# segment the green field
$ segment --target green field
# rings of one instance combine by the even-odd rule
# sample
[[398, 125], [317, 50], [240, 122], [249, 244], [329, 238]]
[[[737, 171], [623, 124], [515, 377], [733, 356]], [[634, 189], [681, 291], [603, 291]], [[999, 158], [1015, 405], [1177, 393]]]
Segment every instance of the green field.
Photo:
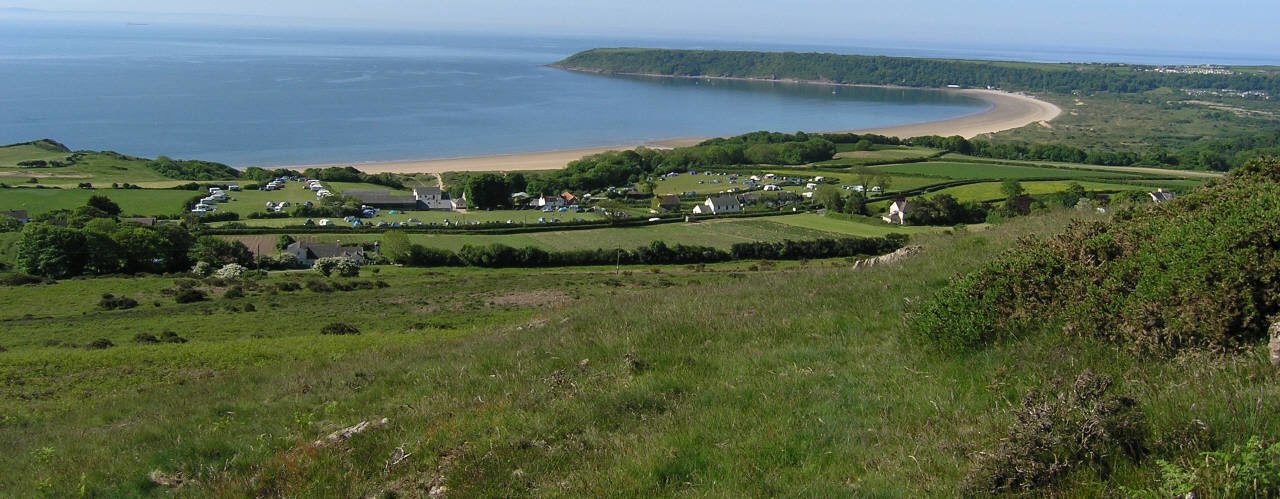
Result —
[[[716, 219], [693, 223], [671, 223], [648, 226], [554, 231], [499, 235], [465, 234], [409, 234], [410, 241], [428, 246], [456, 251], [465, 245], [501, 244], [514, 247], [531, 246], [558, 251], [604, 248], [632, 249], [658, 241], [674, 244], [709, 246], [726, 249], [738, 242], [797, 240], [850, 236], [879, 237], [891, 232], [906, 233], [918, 233], [937, 229], [895, 227], [873, 222], [864, 223], [836, 220], [820, 222], [817, 215], [798, 214], [772, 217], [741, 219]], [[344, 242], [371, 241], [379, 239], [380, 235], [358, 234], [297, 235], [322, 241], [340, 240]]]
[[198, 191], [150, 189], [95, 189], [91, 190], [71, 188], [50, 189], [10, 188], [0, 190], [0, 211], [15, 210], [27, 210], [32, 216], [57, 209], [67, 209], [83, 206], [91, 195], [103, 195], [116, 202], [121, 207], [123, 216], [138, 215], [142, 216], [169, 215], [176, 215], [184, 212], [184, 202], [199, 194]]
[[[1152, 190], [1148, 187], [1128, 184], [1089, 182], [1061, 181], [1031, 181], [1021, 183], [1027, 195], [1035, 196], [1055, 193], [1064, 191], [1071, 183], [1078, 183], [1088, 192], [1115, 192], [1127, 190]], [[929, 195], [948, 194], [962, 201], [977, 201], [981, 202], [1002, 200], [1006, 197], [1002, 190], [1002, 184], [998, 182], [986, 182], [949, 188], [934, 192]]]
[[0, 147], [0, 169], [16, 169], [20, 168], [17, 163], [29, 160], [43, 160], [47, 161], [64, 160], [71, 154], [64, 152], [51, 150], [37, 146], [33, 144], [18, 144], [6, 147]]
[[947, 179], [1014, 179], [1051, 177], [1062, 178], [1134, 178], [1138, 175], [1116, 172], [1067, 168], [1040, 168], [1029, 166], [1016, 166], [1003, 164], [933, 161], [929, 162], [901, 164], [873, 167], [874, 170], [894, 174], [926, 176]]
[[162, 187], [186, 182], [173, 182], [146, 166], [146, 161], [121, 159], [107, 154], [92, 152], [86, 154], [73, 165], [55, 168], [29, 168], [17, 167], [16, 163], [23, 160], [40, 159], [44, 160], [65, 158], [69, 154], [54, 152], [28, 145], [19, 145], [0, 148], [0, 182], [12, 185], [26, 183], [34, 177], [41, 184], [64, 186], [68, 185], [73, 186], [85, 182], [93, 183], [95, 187], [108, 187], [113, 183], [130, 183], [151, 187]]
[[875, 145], [871, 151], [853, 151], [854, 144], [837, 144], [837, 153], [834, 160], [815, 163], [819, 166], [858, 166], [927, 158], [941, 154], [941, 150], [922, 147]]

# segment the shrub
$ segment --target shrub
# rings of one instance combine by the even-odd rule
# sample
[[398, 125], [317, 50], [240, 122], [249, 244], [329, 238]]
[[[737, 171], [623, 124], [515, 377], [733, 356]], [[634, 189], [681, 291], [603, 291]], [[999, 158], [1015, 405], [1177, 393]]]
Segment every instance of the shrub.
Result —
[[103, 338], [98, 339], [94, 340], [87, 344], [86, 348], [95, 350], [111, 348], [115, 346], [110, 340]]
[[213, 272], [213, 266], [209, 262], [203, 261], [199, 261], [192, 267], [191, 272], [193, 274], [200, 277], [209, 277]]
[[344, 323], [331, 323], [321, 328], [321, 334], [326, 335], [355, 335], [360, 334], [359, 329], [352, 325]]
[[227, 299], [232, 299], [243, 298], [245, 295], [242, 287], [238, 286], [235, 286], [230, 288], [225, 291], [223, 297]]
[[124, 297], [116, 297], [109, 293], [102, 295], [98, 305], [101, 308], [105, 310], [130, 309], [138, 306], [138, 302], [132, 298]]
[[328, 293], [333, 291], [333, 288], [325, 282], [315, 279], [309, 279], [305, 282], [305, 286], [311, 291], [318, 293]]
[[220, 279], [240, 279], [248, 269], [241, 265], [235, 263], [231, 263], [224, 266], [215, 272], [214, 272], [213, 276]]
[[179, 344], [188, 342], [188, 339], [182, 337], [171, 331], [162, 332], [161, 336], [158, 338], [160, 342], [167, 343], [177, 343]]
[[175, 296], [175, 301], [180, 304], [193, 303], [203, 301], [205, 300], [207, 296], [205, 292], [197, 289], [185, 288], [177, 292]]
[[285, 281], [274, 284], [279, 291], [286, 292], [296, 291], [301, 289], [301, 285], [296, 282], [289, 281]]
[[139, 333], [134, 336], [132, 340], [134, 343], [147, 344], [153, 344], [160, 343], [160, 340], [155, 337], [154, 335], [146, 333]]
[[9, 286], [20, 286], [40, 284], [50, 284], [56, 282], [52, 279], [21, 273], [14, 274], [0, 277], [0, 285]]
[[1116, 459], [1138, 460], [1145, 454], [1148, 432], [1143, 415], [1132, 398], [1108, 394], [1112, 384], [1112, 378], [1084, 371], [1068, 387], [1059, 383], [1047, 392], [1033, 389], [1025, 397], [1007, 437], [993, 451], [980, 453], [975, 466], [965, 478], [964, 486], [968, 495], [1026, 492], [1049, 485], [1071, 472], [1078, 470], [1093, 470], [1104, 474]]
[[333, 275], [344, 277], [356, 277], [359, 273], [359, 265], [353, 259], [342, 257], [328, 257], [317, 259], [312, 268], [317, 272], [327, 277]]

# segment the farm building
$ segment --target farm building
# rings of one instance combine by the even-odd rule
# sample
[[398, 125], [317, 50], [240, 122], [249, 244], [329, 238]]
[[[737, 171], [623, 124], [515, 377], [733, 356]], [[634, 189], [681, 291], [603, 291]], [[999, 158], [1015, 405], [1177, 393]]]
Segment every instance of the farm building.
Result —
[[665, 195], [657, 197], [657, 203], [658, 211], [667, 212], [678, 211], [680, 208], [680, 200], [678, 196], [672, 195]]
[[897, 199], [890, 206], [887, 214], [881, 217], [887, 223], [902, 225], [906, 225], [906, 211], [908, 207], [908, 201], [905, 199]]
[[741, 212], [743, 208], [742, 204], [737, 197], [730, 195], [722, 195], [708, 198], [703, 203], [694, 207], [693, 214], [716, 214], [737, 212]]
[[362, 204], [381, 209], [414, 209], [418, 207], [418, 201], [413, 195], [395, 194], [386, 190], [348, 190], [343, 194], [358, 199]]
[[1156, 190], [1158, 191], [1148, 193], [1151, 197], [1154, 202], [1158, 204], [1170, 201], [1175, 199], [1176, 195], [1172, 192], [1167, 191], [1162, 188]]
[[343, 246], [339, 243], [326, 243], [296, 242], [291, 244], [284, 251], [293, 255], [301, 262], [307, 265], [312, 265], [319, 258], [339, 257], [351, 258], [359, 262], [364, 262], [364, 249], [360, 246]]
[[418, 187], [413, 189], [413, 195], [420, 209], [435, 210], [446, 210], [451, 211], [461, 207], [457, 201], [450, 199], [449, 195], [441, 190], [439, 187]]

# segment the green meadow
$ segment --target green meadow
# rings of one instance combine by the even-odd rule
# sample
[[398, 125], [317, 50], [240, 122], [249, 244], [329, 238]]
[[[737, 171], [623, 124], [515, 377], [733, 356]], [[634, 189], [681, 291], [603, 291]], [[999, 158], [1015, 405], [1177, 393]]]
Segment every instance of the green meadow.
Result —
[[32, 216], [58, 209], [68, 209], [83, 206], [92, 195], [106, 196], [116, 202], [122, 208], [122, 215], [157, 216], [155, 215], [169, 216], [181, 214], [185, 211], [184, 203], [201, 193], [197, 191], [154, 189], [96, 189], [56, 188], [39, 189], [25, 188], [0, 189], [0, 211], [17, 210], [27, 210]]

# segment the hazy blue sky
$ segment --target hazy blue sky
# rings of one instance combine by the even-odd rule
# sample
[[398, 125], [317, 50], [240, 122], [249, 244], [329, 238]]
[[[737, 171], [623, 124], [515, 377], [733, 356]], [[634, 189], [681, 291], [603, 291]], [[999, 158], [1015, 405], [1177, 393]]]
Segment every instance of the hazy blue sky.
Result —
[[[96, 16], [111, 20], [129, 18], [171, 20], [183, 19], [166, 14], [213, 14], [188, 19], [226, 23], [279, 24], [292, 23], [472, 30], [499, 30], [543, 33], [678, 36], [775, 41], [934, 44], [956, 43], [971, 46], [999, 46], [1022, 45], [1121, 48], [1222, 53], [1259, 53], [1280, 50], [1280, 36], [1274, 31], [1280, 18], [1279, 0], [1003, 0], [968, 2], [933, 0], [897, 1], [833, 0], [445, 0], [112, 0], [109, 5], [101, 0], [0, 0], [0, 7], [69, 11], [105, 11], [133, 13]], [[264, 16], [257, 19], [221, 16]]]

